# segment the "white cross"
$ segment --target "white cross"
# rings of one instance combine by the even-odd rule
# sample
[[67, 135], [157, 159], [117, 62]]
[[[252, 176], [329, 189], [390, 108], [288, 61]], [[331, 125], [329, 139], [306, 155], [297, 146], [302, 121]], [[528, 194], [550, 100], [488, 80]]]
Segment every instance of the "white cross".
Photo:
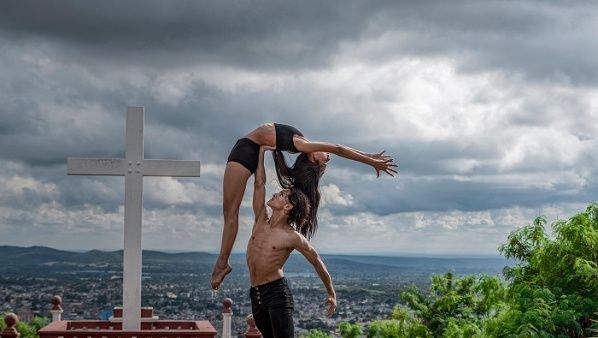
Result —
[[67, 175], [94, 175], [125, 176], [124, 246], [123, 279], [123, 330], [140, 330], [141, 298], [141, 274], [142, 202], [143, 176], [159, 176], [196, 177], [200, 176], [200, 161], [187, 161], [143, 159], [143, 142], [144, 107], [128, 107], [126, 118], [126, 150], [125, 159], [106, 158], [102, 159], [67, 158]]

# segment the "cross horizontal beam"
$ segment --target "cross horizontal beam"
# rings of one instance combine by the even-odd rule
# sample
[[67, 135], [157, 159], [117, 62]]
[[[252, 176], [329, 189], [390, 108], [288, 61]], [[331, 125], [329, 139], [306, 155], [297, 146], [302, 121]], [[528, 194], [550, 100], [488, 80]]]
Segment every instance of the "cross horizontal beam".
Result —
[[200, 177], [200, 161], [151, 159], [135, 162], [124, 159], [112, 158], [67, 158], [67, 175], [90, 175], [113, 176], [124, 176], [129, 169], [133, 172], [142, 174], [144, 176], [159, 176], [182, 177]]
[[124, 176], [126, 171], [126, 159], [110, 158], [95, 159], [91, 158], [67, 158], [67, 175], [95, 175], [118, 176]]

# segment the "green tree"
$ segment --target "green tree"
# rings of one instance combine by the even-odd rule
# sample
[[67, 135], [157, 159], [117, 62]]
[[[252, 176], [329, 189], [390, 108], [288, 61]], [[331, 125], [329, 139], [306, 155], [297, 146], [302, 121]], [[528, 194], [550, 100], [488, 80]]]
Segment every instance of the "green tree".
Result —
[[597, 319], [591, 319], [592, 325], [589, 330], [593, 335], [593, 336], [589, 338], [598, 338], [598, 312], [595, 312], [593, 317]]
[[342, 338], [356, 338], [361, 337], [363, 333], [360, 325], [356, 324], [352, 324], [348, 322], [344, 321], [340, 323], [339, 327], [339, 331]]
[[30, 323], [29, 322], [30, 326], [35, 330], [36, 334], [40, 329], [49, 324], [50, 321], [49, 318], [41, 316], [34, 316]]
[[537, 217], [532, 224], [519, 229], [510, 234], [506, 243], [499, 247], [499, 251], [508, 258], [516, 259], [517, 265], [504, 269], [504, 274], [510, 283], [508, 289], [508, 306], [500, 313], [487, 321], [486, 333], [493, 336], [552, 337], [585, 337], [591, 334], [593, 312], [598, 308], [598, 204], [592, 203], [584, 211], [568, 219], [554, 222], [551, 226], [554, 235], [552, 239], [546, 232], [545, 227], [547, 222], [544, 217]]
[[36, 338], [38, 337], [37, 332], [34, 327], [33, 327], [26, 322], [19, 321], [16, 325], [16, 329], [20, 334], [20, 338]]
[[305, 338], [331, 338], [333, 337], [329, 334], [324, 332], [324, 331], [318, 329], [314, 329], [309, 331], [308, 335], [302, 337]]
[[5, 325], [4, 319], [6, 315], [6, 313], [3, 313], [0, 317], [0, 332], [4, 331], [5, 327], [6, 329], [6, 323]]
[[445, 328], [442, 335], [443, 338], [460, 338], [481, 337], [483, 333], [476, 323], [465, 320], [460, 320], [452, 318], [448, 318], [446, 323]]
[[395, 320], [378, 320], [370, 323], [368, 337], [371, 338], [400, 338], [407, 337], [406, 334], [407, 334], [406, 329], [399, 321]]
[[441, 275], [432, 275], [431, 292], [428, 296], [415, 287], [401, 293], [401, 298], [405, 301], [416, 317], [429, 331], [435, 337], [471, 337], [480, 336], [484, 321], [495, 314], [503, 308], [506, 291], [504, 283], [497, 277], [486, 275], [471, 275], [455, 279], [451, 272]]
[[507, 258], [515, 260], [516, 264], [503, 270], [506, 282], [497, 277], [485, 275], [473, 275], [456, 278], [450, 272], [443, 275], [433, 275], [431, 279], [431, 291], [426, 293], [415, 287], [400, 293], [405, 305], [395, 307], [392, 313], [392, 319], [371, 322], [368, 337], [443, 337], [447, 338], [476, 337], [482, 338], [491, 337], [589, 337], [598, 335], [598, 238], [598, 204], [592, 203], [584, 211], [566, 220], [560, 220], [551, 224], [552, 236], [546, 230], [547, 219], [539, 216], [530, 224], [514, 231], [508, 237], [507, 242], [499, 247], [499, 251]]
[[430, 332], [419, 320], [412, 316], [409, 309], [398, 305], [394, 307], [391, 315], [391, 319], [374, 321], [370, 323], [369, 328], [368, 337], [375, 338], [425, 338], [432, 337]]

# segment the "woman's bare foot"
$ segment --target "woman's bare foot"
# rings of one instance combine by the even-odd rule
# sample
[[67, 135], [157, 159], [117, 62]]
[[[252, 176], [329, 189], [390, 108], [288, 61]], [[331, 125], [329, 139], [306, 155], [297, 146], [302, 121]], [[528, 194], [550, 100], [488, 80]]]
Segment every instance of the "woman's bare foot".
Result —
[[232, 267], [229, 263], [221, 264], [217, 263], [214, 267], [211, 279], [211, 285], [212, 289], [217, 290], [225, 277], [227, 275], [232, 271]]

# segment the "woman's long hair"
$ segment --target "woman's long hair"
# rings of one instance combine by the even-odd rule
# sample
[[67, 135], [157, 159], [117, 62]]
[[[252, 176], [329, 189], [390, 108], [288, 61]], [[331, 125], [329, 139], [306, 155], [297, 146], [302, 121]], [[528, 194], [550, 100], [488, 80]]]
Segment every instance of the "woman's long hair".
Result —
[[309, 212], [304, 223], [296, 226], [296, 230], [309, 239], [312, 237], [317, 229], [317, 213], [320, 200], [319, 181], [324, 171], [326, 166], [310, 161], [308, 155], [304, 153], [300, 153], [297, 157], [292, 167], [288, 166], [283, 154], [279, 149], [272, 152], [279, 183], [283, 189], [290, 189], [294, 187], [299, 189], [308, 197], [310, 204]]

